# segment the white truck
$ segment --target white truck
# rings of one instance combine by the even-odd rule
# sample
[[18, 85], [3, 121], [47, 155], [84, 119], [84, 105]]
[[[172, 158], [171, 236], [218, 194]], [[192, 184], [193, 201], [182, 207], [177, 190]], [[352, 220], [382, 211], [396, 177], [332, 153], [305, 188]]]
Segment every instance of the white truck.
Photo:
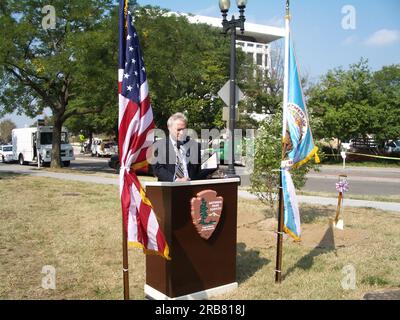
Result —
[[[51, 161], [52, 140], [53, 130], [53, 126], [40, 126], [38, 127], [24, 128], [12, 129], [13, 160], [18, 161], [21, 166], [30, 162], [38, 162], [38, 157], [40, 160], [40, 164], [49, 164]], [[68, 140], [68, 133], [66, 129], [62, 127], [61, 140], [61, 160], [64, 166], [69, 166], [71, 160], [75, 160], [73, 149]]]

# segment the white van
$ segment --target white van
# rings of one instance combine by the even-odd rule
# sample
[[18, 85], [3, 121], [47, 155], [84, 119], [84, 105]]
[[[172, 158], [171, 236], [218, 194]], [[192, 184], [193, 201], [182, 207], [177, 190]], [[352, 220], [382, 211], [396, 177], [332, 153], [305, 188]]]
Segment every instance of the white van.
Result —
[[[53, 126], [39, 126], [39, 127], [12, 129], [12, 136], [13, 159], [22, 165], [31, 162], [37, 162], [39, 158], [41, 164], [49, 164], [51, 161]], [[75, 160], [73, 149], [68, 140], [68, 133], [66, 129], [62, 127], [61, 138], [61, 160], [64, 166], [69, 166], [71, 160]]]

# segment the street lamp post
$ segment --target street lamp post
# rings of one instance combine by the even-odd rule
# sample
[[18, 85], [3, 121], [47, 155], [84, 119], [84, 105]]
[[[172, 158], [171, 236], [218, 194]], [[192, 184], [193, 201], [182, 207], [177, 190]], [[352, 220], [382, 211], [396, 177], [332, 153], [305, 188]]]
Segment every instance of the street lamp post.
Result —
[[240, 14], [238, 19], [235, 19], [234, 14], [231, 19], [232, 20], [227, 20], [227, 15], [230, 5], [230, 0], [219, 0], [219, 4], [223, 19], [222, 21], [223, 31], [225, 35], [231, 30], [230, 64], [230, 94], [229, 113], [228, 134], [230, 138], [230, 146], [231, 160], [228, 166], [227, 175], [235, 175], [234, 158], [235, 153], [234, 146], [234, 134], [236, 115], [235, 116], [236, 110], [235, 111], [236, 102], [236, 28], [240, 28], [242, 35], [244, 31], [244, 24], [245, 20], [244, 11], [248, 0], [237, 0], [237, 5], [239, 9]]

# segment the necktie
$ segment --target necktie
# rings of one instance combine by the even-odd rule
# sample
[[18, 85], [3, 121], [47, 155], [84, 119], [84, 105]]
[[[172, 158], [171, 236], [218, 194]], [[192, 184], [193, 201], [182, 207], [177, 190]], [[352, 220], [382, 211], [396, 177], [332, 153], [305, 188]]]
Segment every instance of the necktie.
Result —
[[185, 177], [183, 166], [183, 164], [180, 155], [179, 156], [180, 151], [181, 150], [177, 149], [176, 170], [176, 173], [175, 174], [177, 178], [181, 178]]

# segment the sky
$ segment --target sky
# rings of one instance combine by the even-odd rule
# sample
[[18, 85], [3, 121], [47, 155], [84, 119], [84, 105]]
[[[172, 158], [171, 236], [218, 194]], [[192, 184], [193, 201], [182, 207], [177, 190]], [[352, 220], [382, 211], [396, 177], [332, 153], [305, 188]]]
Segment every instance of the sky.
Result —
[[[400, 63], [400, 20], [398, 16], [400, 9], [400, 0], [291, 0], [291, 29], [301, 76], [307, 76], [311, 82], [315, 82], [329, 70], [339, 67], [348, 68], [350, 64], [360, 61], [361, 57], [367, 58], [372, 70], [379, 70], [382, 66]], [[248, 0], [245, 12], [246, 20], [252, 23], [282, 27], [284, 26], [285, 0]], [[178, 0], [138, 0], [138, 4], [157, 6], [177, 12], [197, 14], [213, 17], [221, 17], [217, 0], [202, 0], [198, 1]], [[26, 124], [31, 124], [33, 120], [22, 116], [5, 116], [14, 121], [18, 127], [22, 127]], [[231, 7], [227, 17], [233, 15], [238, 16], [238, 11], [235, 0], [231, 0]]]

